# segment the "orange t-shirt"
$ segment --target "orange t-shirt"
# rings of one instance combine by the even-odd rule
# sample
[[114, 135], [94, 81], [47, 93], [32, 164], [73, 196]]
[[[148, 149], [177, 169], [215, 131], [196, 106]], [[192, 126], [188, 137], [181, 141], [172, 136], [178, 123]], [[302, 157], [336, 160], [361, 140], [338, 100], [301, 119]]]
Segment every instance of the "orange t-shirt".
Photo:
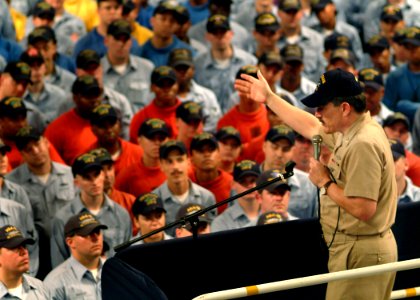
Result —
[[[119, 141], [121, 146], [121, 150], [120, 155], [114, 162], [115, 175], [117, 176], [120, 172], [122, 170], [130, 166], [139, 162], [143, 154], [143, 150], [141, 146], [131, 143], [120, 138]], [[92, 150], [96, 148], [101, 147], [98, 143], [94, 143], [94, 144], [88, 148]]]
[[133, 204], [134, 203], [136, 198], [132, 195], [128, 193], [123, 192], [113, 188], [111, 193], [109, 196], [113, 201], [117, 203], [125, 209], [126, 209], [130, 216], [131, 221], [133, 226], [132, 225], [133, 231], [133, 235], [134, 237], [137, 233], [137, 228], [135, 228], [134, 223], [134, 216], [131, 209]]
[[140, 127], [145, 120], [149, 118], [157, 118], [162, 120], [166, 122], [167, 126], [171, 129], [171, 137], [176, 138], [178, 131], [176, 125], [176, 109], [182, 101], [177, 100], [177, 102], [175, 105], [168, 107], [160, 107], [156, 105], [154, 99], [152, 102], [134, 115], [130, 125], [130, 141], [133, 143], [138, 144], [137, 139], [138, 135], [138, 131]]
[[[7, 153], [7, 155], [11, 169], [13, 169], [24, 163], [23, 159], [21, 155], [14, 142], [9, 142], [9, 140], [6, 144], [11, 147], [11, 151]], [[66, 164], [57, 151], [52, 143], [49, 143], [49, 148], [48, 146], [49, 151], [50, 159], [55, 162], [63, 164]]]
[[67, 165], [72, 165], [74, 159], [89, 150], [89, 146], [97, 142], [97, 140], [91, 129], [90, 121], [81, 117], [72, 108], [72, 110], [63, 114], [47, 126], [45, 133], [45, 135], [48, 139], [55, 147]]
[[166, 175], [161, 171], [160, 166], [154, 167], [146, 167], [143, 163], [141, 158], [140, 161], [122, 170], [116, 178], [115, 187], [120, 190], [133, 195], [136, 197], [142, 194], [150, 192], [162, 184], [166, 179]]
[[236, 105], [221, 118], [217, 124], [217, 128], [219, 129], [226, 126], [232, 126], [240, 132], [241, 140], [243, 144], [250, 142], [251, 140], [260, 136], [267, 132], [269, 129], [269, 124], [267, 118], [267, 114], [265, 106], [261, 105], [257, 111], [250, 113], [243, 113], [239, 111], [239, 105]]
[[260, 163], [265, 160], [263, 159], [265, 158], [264, 153], [262, 149], [263, 144], [264, 144], [266, 132], [250, 142], [244, 145], [241, 155], [241, 159], [247, 159], [257, 161], [255, 162]]
[[[198, 182], [195, 171], [189, 173], [190, 179], [197, 184], [211, 191], [215, 196], [217, 203], [222, 201], [230, 197], [230, 193], [232, 185], [233, 179], [232, 175], [220, 169], [219, 170], [219, 176], [212, 180], [205, 182]], [[227, 207], [227, 203], [223, 205], [218, 207], [218, 214], [222, 213]]]
[[409, 151], [406, 151], [406, 156], [408, 165], [408, 169], [406, 173], [406, 174], [412, 181], [415, 185], [420, 186], [420, 157]]

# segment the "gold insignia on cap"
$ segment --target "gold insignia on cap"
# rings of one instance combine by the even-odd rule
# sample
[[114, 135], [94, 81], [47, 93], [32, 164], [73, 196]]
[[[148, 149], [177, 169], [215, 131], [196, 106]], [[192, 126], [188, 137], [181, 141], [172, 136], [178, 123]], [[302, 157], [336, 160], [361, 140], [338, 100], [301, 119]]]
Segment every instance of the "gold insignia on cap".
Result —
[[83, 161], [85, 163], [94, 163], [96, 161], [96, 157], [92, 154], [90, 153], [86, 153], [82, 155], [77, 158], [78, 161]]
[[156, 205], [158, 200], [158, 195], [151, 193], [147, 193], [140, 197], [139, 200], [140, 202], [144, 202], [147, 206]]
[[237, 135], [239, 132], [235, 127], [231, 126], [226, 126], [221, 129], [221, 131], [222, 129], [225, 133], [233, 135]]
[[383, 12], [388, 15], [394, 15], [400, 12], [400, 8], [392, 5], [388, 5], [383, 8]]
[[276, 23], [277, 21], [277, 20], [272, 14], [266, 13], [259, 16], [256, 23], [259, 25], [271, 25]]
[[325, 84], [326, 82], [325, 76], [323, 73], [320, 78], [320, 82], [321, 84]]
[[18, 62], [16, 65], [20, 70], [23, 74], [28, 75], [30, 74], [31, 70], [28, 64], [24, 62]]
[[46, 2], [38, 2], [36, 6], [43, 10], [51, 10], [53, 7], [49, 4]]
[[378, 41], [383, 37], [379, 35], [375, 35], [373, 36], [368, 40], [368, 44], [370, 45], [374, 45], [374, 44], [378, 43]]
[[202, 141], [203, 140], [209, 139], [213, 139], [213, 135], [209, 133], [205, 132], [204, 132], [202, 133], [201, 133], [195, 136], [194, 139]]
[[97, 114], [101, 116], [109, 114], [110, 111], [112, 107], [108, 104], [100, 104], [100, 105], [96, 107], [93, 111], [94, 114]]
[[32, 129], [32, 127], [30, 126], [27, 126], [20, 128], [16, 134], [16, 136], [21, 137], [25, 137], [29, 135]]
[[215, 25], [219, 25], [223, 24], [227, 20], [226, 16], [220, 14], [216, 14], [212, 16], [211, 16], [209, 20], [209, 22], [211, 22], [215, 24]]
[[349, 45], [349, 38], [347, 36], [341, 35], [343, 36], [338, 36], [337, 39], [337, 45], [340, 47], [348, 47]]
[[155, 118], [153, 118], [148, 120], [147, 119], [146, 124], [154, 129], [161, 128], [162, 128], [167, 125], [166, 124], [163, 120]]
[[197, 205], [192, 205], [188, 207], [187, 208], [187, 215], [189, 215], [198, 211], [201, 210], [201, 207]]
[[242, 161], [237, 164], [237, 165], [242, 171], [247, 170], [249, 170], [253, 168], [256, 164], [254, 161], [250, 160], [242, 160]]
[[5, 104], [14, 108], [18, 108], [23, 106], [23, 102], [21, 98], [17, 97], [11, 97], [4, 101]]
[[369, 69], [365, 69], [360, 72], [360, 75], [364, 77], [365, 80], [372, 81], [377, 76], [381, 74], [376, 70], [371, 68], [367, 68]]

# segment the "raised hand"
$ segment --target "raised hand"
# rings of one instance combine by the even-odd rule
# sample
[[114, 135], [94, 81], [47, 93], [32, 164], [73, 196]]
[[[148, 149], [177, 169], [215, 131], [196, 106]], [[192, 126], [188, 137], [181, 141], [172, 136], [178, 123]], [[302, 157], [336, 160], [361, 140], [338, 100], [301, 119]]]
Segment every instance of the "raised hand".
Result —
[[258, 75], [258, 79], [248, 75], [244, 74], [240, 75], [242, 79], [236, 79], [234, 87], [239, 93], [239, 94], [247, 97], [255, 101], [259, 102], [264, 103], [272, 92], [267, 82], [259, 70], [257, 74]]

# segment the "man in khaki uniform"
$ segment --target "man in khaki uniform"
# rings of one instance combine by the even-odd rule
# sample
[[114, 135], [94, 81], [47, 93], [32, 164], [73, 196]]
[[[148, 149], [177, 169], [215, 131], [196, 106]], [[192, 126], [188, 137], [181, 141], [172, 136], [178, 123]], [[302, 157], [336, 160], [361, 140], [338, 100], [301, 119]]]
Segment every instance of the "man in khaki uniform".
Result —
[[[290, 126], [302, 135], [310, 139], [315, 135], [321, 135], [325, 143], [333, 153], [326, 168], [323, 163], [312, 158], [310, 164], [309, 178], [320, 189], [321, 199], [321, 223], [326, 243], [329, 248], [329, 271], [333, 272], [393, 262], [397, 260], [397, 246], [390, 228], [395, 220], [397, 193], [392, 154], [384, 131], [366, 110], [366, 103], [362, 87], [352, 73], [337, 69], [322, 74], [315, 92], [302, 100], [303, 104], [316, 109], [315, 116], [291, 105], [272, 92], [263, 76], [259, 72], [258, 79], [243, 75], [243, 80], [237, 80], [235, 86], [238, 91], [259, 102], [264, 102]], [[328, 283], [326, 299], [376, 299], [380, 300], [389, 299], [396, 273], [383, 273], [378, 275], [362, 278]]]

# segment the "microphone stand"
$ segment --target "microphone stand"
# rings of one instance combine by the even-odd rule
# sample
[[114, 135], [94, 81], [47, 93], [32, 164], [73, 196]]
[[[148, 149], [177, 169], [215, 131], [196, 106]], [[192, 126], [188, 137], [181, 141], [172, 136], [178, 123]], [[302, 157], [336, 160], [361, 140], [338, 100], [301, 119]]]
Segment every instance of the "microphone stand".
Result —
[[155, 234], [178, 225], [185, 225], [188, 223], [191, 225], [194, 239], [198, 237], [199, 216], [220, 206], [242, 197], [257, 190], [265, 188], [267, 186], [279, 181], [286, 181], [286, 179], [294, 175], [293, 170], [296, 164], [294, 161], [289, 161], [286, 165], [285, 169], [285, 173], [279, 174], [278, 177], [254, 187], [241, 193], [226, 199], [213, 205], [209, 206], [189, 215], [183, 217], [175, 221], [164, 226], [139, 237], [136, 237], [132, 239], [114, 247], [115, 252], [118, 252], [124, 249], [137, 242]]

